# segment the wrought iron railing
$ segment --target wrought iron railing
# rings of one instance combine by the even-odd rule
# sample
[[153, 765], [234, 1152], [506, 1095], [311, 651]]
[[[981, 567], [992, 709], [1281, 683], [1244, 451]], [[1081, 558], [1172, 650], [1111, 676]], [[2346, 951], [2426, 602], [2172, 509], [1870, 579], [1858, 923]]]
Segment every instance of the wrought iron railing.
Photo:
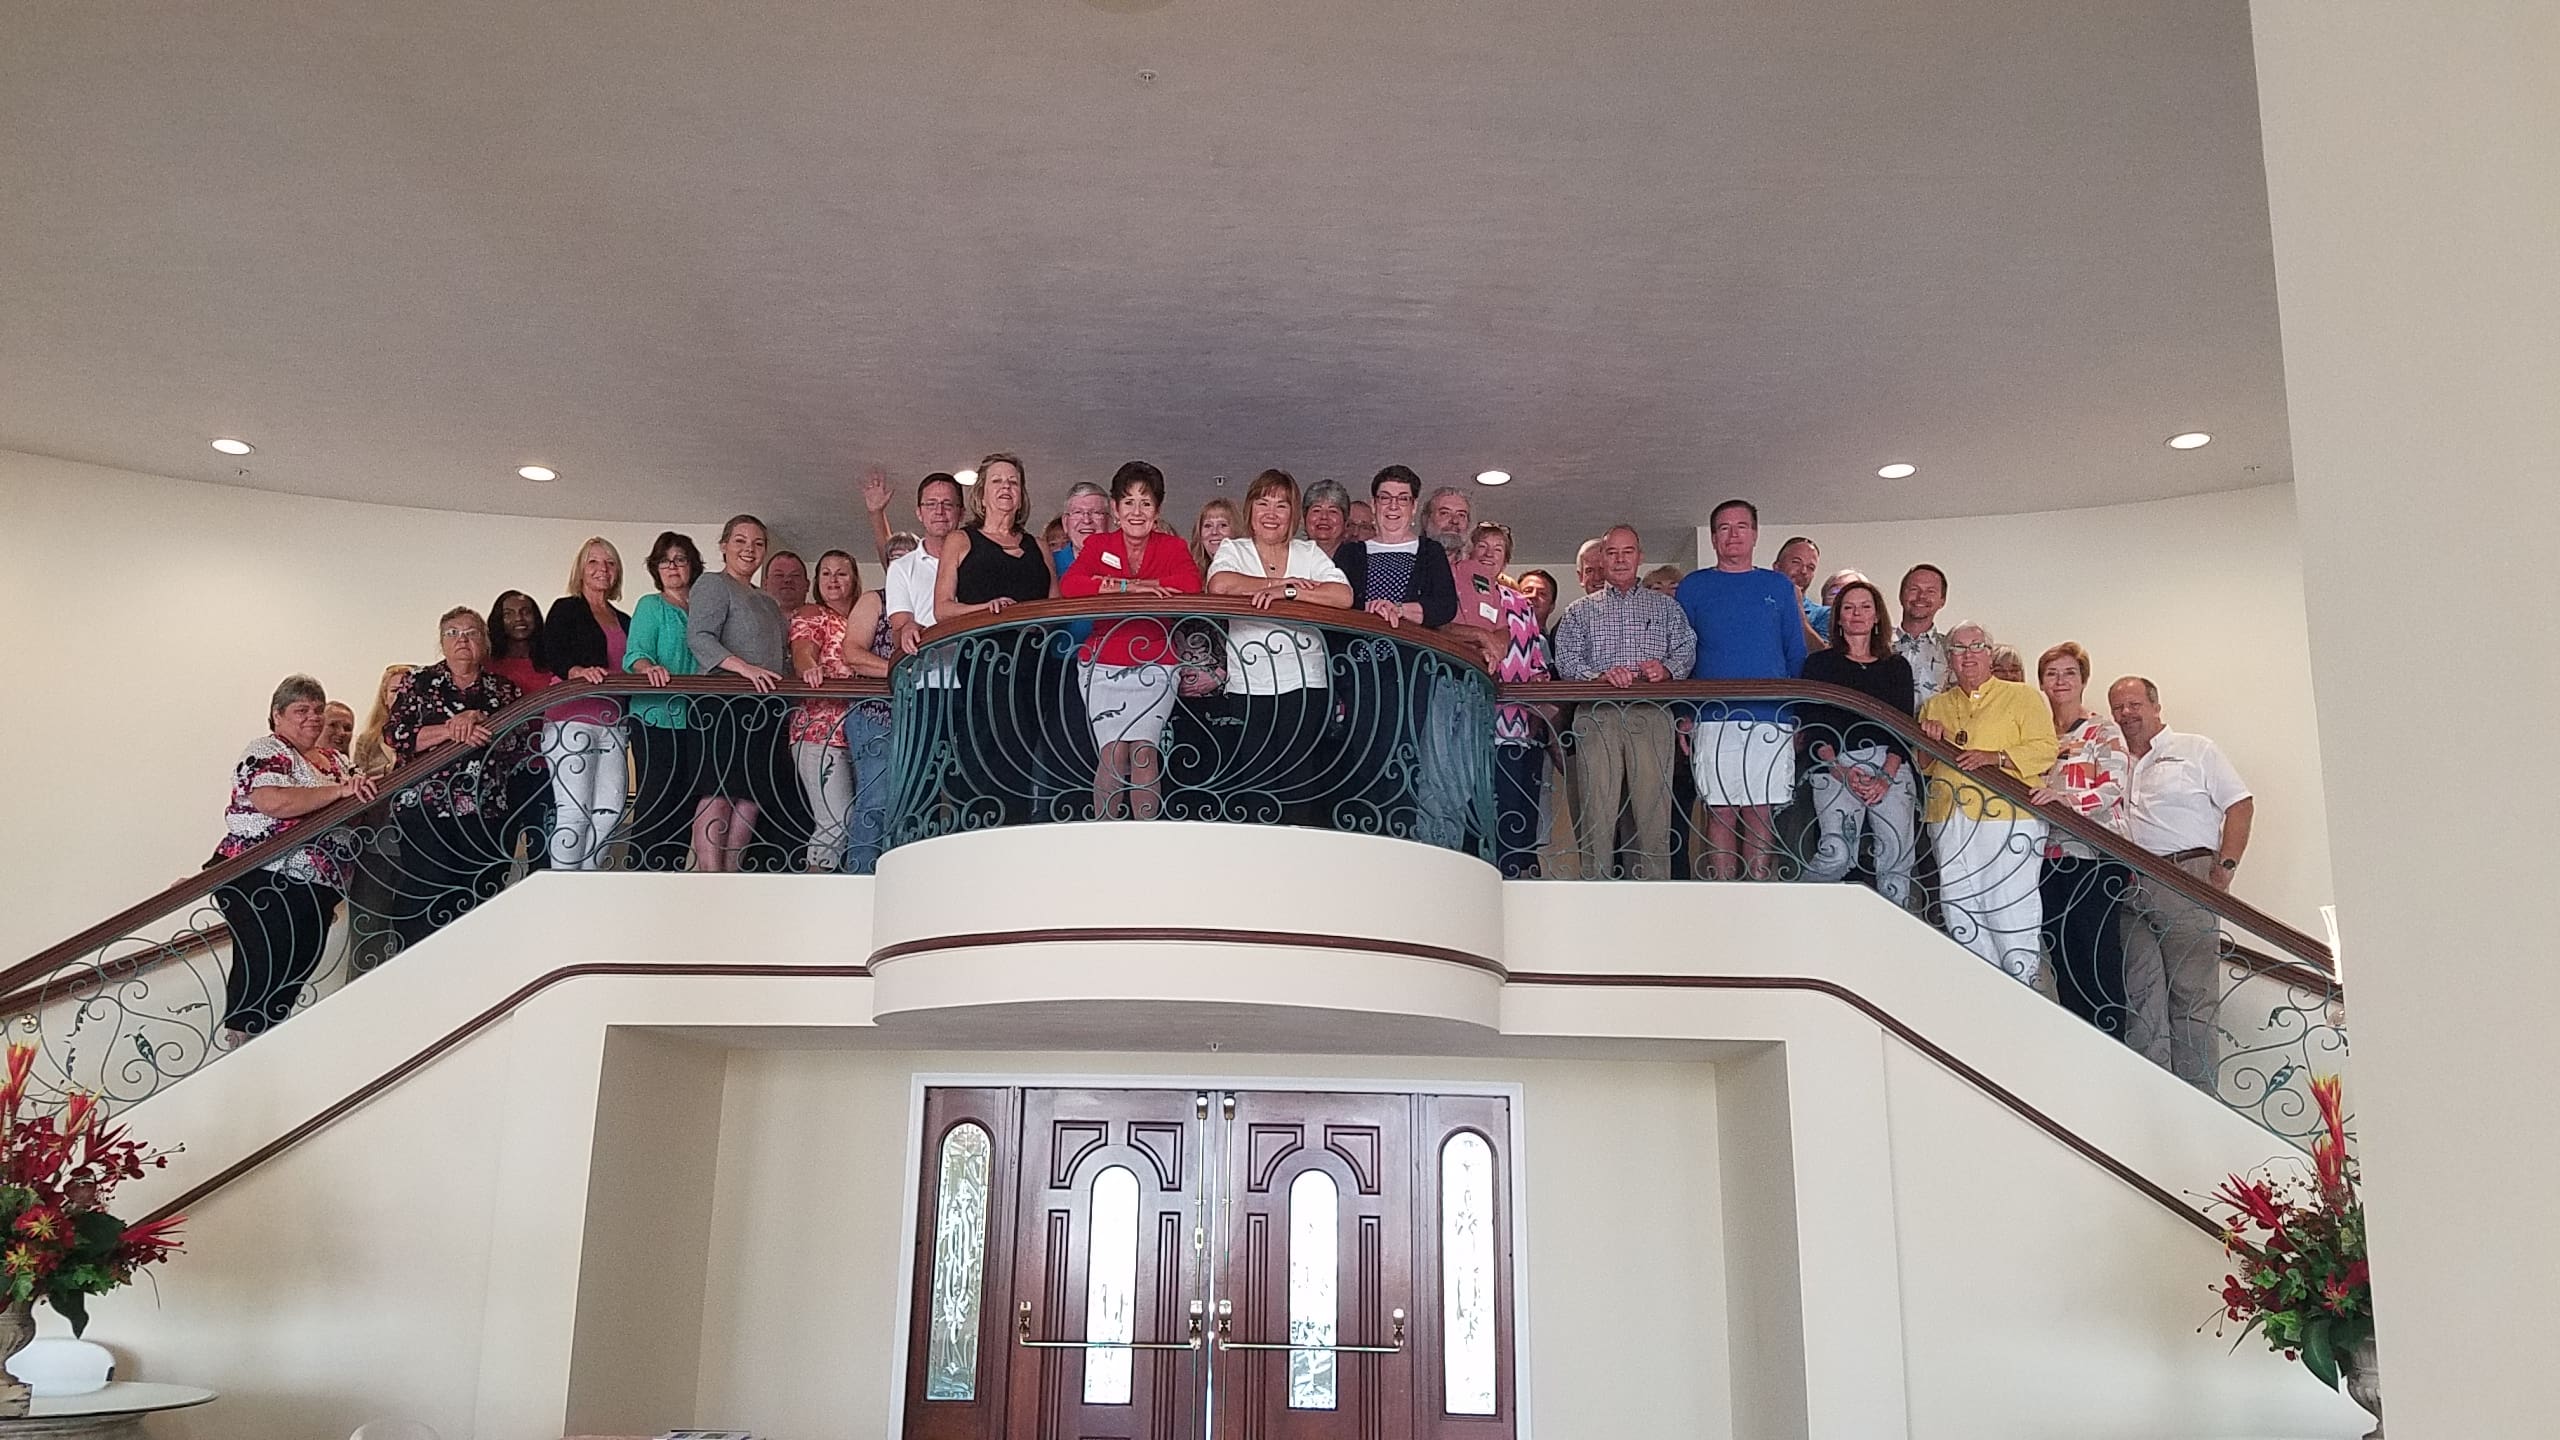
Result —
[[[1525, 880], [1753, 879], [1862, 883], [2280, 1135], [2303, 1143], [2315, 1122], [2306, 1079], [2344, 1064], [2342, 1000], [2325, 946], [2076, 814], [2034, 804], [2028, 786], [1997, 770], [1956, 771], [1958, 752], [1863, 694], [1804, 681], [1493, 685], [1467, 641], [1340, 609], [1195, 596], [1037, 602], [939, 629], [889, 679], [755, 692], [733, 677], [686, 677], [654, 690], [633, 676], [553, 688], [491, 717], [486, 747], [442, 746], [398, 768], [369, 801], [348, 800], [0, 974], [0, 1018], [41, 1047], [40, 1084], [139, 1099], [414, 945], [534, 869], [745, 869], [864, 873], [885, 848], [984, 827], [1119, 818], [1293, 824], [1405, 839], [1474, 854]], [[336, 859], [345, 879], [316, 911], [265, 882], [266, 869], [315, 846]], [[1072, 648], [1089, 623], [1126, 663], [1087, 673]], [[605, 706], [601, 724], [546, 726], [545, 715], [581, 699]], [[2080, 928], [2047, 935], [2023, 896]], [[1767, 799], [1766, 826], [1746, 808], [1708, 801]], [[1990, 837], [1966, 820], [2017, 817]], [[738, 800], [757, 807], [752, 832], [738, 823]], [[560, 802], [592, 807], [564, 823]]]

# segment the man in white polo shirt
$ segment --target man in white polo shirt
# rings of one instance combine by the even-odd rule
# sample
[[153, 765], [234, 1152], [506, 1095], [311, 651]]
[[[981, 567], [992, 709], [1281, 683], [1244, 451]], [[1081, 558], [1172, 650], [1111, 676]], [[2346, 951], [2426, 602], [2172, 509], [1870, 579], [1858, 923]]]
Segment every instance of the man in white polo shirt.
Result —
[[[2163, 725], [2157, 687], [2145, 677], [2127, 676], [2109, 688], [2109, 707], [2133, 758], [2125, 808], [2128, 838], [2218, 890], [2228, 890], [2247, 845], [2254, 816], [2254, 799], [2234, 768], [2210, 738], [2170, 730]], [[2214, 1041], [2221, 925], [2212, 911], [2166, 886], [2136, 874], [2122, 914], [2126, 992], [2130, 1018], [2127, 1043], [2192, 1085], [2214, 1094], [2217, 1068]]]

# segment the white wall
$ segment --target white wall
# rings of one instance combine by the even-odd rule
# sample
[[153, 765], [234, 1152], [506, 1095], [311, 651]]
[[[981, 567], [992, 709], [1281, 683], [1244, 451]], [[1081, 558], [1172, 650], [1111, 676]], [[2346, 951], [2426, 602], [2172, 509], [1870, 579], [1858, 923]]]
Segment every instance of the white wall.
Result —
[[2540, 617], [2560, 529], [2560, 255], [2560, 8], [2547, 3], [2366, 5], [2260, 0], [2252, 6], [2274, 252], [2319, 690], [2333, 789], [2342, 936], [2355, 991], [2356, 1100], [2365, 1158], [2378, 1323], [2395, 1435], [2532, 1437], [2553, 1433], [2548, 1337], [2560, 1331], [2560, 1229], [2479, 1212], [2483, 1180], [2500, 1196], [2545, 1196], [2560, 1188], [2560, 1150], [2542, 1142], [2560, 1105], [2560, 1069], [2542, 1060], [2560, 1023], [2550, 898], [2555, 847], [2547, 781], [2491, 762], [2457, 738], [2441, 748], [2411, 734], [2418, 703], [2476, 697], [2532, 734], [2560, 707], [2560, 678], [2506, 617]]
[[1939, 625], [1981, 622], [2032, 666], [2043, 649], [2068, 638], [2087, 648], [2098, 672], [2091, 703], [2104, 709], [2103, 686], [2126, 673], [2146, 674], [2160, 686], [2168, 724], [2215, 738], [2258, 796], [2255, 832], [2234, 893], [2318, 939], [2325, 934], [2317, 908], [2334, 897], [2303, 591], [2301, 549], [2290, 485], [2272, 485], [2243, 491], [2103, 508], [1927, 521], [1827, 524], [1769, 515], [1762, 524], [1762, 564], [1790, 534], [1807, 534], [1821, 546], [1822, 573], [1859, 568], [1893, 599], [1900, 576], [1916, 562], [1935, 563], [1949, 575], [1951, 597]]

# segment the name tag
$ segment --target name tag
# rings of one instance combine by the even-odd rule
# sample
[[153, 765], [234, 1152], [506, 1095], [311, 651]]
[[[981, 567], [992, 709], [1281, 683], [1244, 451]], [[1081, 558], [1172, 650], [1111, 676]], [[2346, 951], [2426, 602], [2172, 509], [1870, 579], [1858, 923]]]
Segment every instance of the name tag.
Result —
[[1108, 551], [1100, 552], [1100, 558], [1103, 563], [1115, 569], [1124, 568], [1121, 558], [1117, 555]]
[[1479, 603], [1479, 612], [1481, 617], [1488, 621], [1498, 621], [1500, 617], [1500, 610], [1498, 606], [1488, 602]]

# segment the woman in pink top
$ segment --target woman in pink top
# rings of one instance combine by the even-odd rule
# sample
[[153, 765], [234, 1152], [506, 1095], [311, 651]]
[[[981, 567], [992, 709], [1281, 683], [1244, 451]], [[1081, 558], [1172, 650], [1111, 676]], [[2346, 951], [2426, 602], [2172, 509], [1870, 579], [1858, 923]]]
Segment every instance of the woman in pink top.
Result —
[[[564, 870], [602, 869], [606, 849], [626, 809], [629, 785], [628, 746], [617, 701], [594, 697], [563, 703], [546, 710], [541, 737], [554, 811], [549, 853], [552, 867]], [[554, 601], [534, 637], [544, 685], [562, 682], [595, 683], [623, 672], [629, 617], [616, 608], [624, 572], [617, 548], [599, 536], [584, 541], [574, 560], [565, 595]]]
[[[863, 590], [856, 561], [847, 551], [829, 550], [818, 560], [815, 603], [803, 607], [790, 618], [789, 637], [793, 667], [803, 685], [815, 686], [886, 673], [888, 665], [867, 647], [881, 623], [881, 595]], [[795, 769], [815, 822], [807, 854], [808, 871], [837, 872], [847, 856], [847, 827], [856, 802], [857, 771], [847, 748], [847, 701], [810, 699], [799, 702], [792, 711], [788, 732]], [[863, 645], [850, 646], [845, 642], [849, 631], [862, 637]]]
[[[1098, 622], [1080, 650], [1080, 685], [1099, 755], [1094, 787], [1095, 817], [1154, 819], [1162, 810], [1162, 765], [1159, 743], [1174, 703], [1180, 671], [1170, 626], [1162, 620], [1136, 619]], [[1088, 540], [1059, 584], [1061, 594], [1071, 597], [1118, 594], [1160, 596], [1201, 593], [1200, 571], [1183, 537], [1156, 529], [1164, 491], [1160, 470], [1144, 461], [1131, 461], [1116, 472], [1110, 490], [1120, 529]]]

